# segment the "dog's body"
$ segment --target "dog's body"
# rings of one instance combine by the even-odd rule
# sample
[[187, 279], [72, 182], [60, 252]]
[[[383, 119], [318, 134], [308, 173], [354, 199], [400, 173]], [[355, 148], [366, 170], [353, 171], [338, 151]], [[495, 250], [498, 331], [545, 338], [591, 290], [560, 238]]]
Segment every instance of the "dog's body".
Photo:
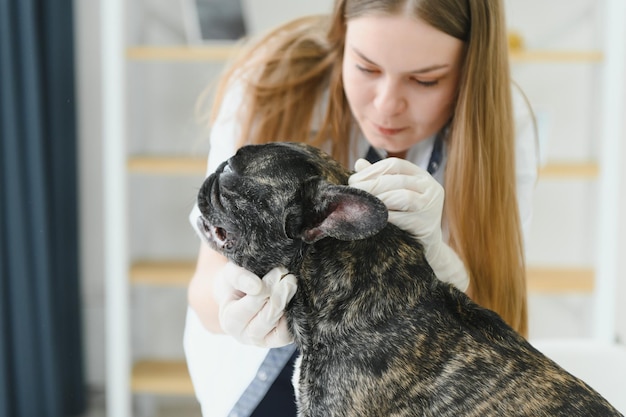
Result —
[[421, 245], [408, 233], [388, 223], [385, 205], [371, 195], [345, 186], [349, 173], [337, 163], [314, 148], [293, 144], [272, 144], [245, 147], [206, 180], [199, 194], [198, 203], [203, 216], [199, 222], [209, 244], [236, 263], [262, 276], [273, 267], [284, 265], [298, 278], [298, 289], [286, 312], [290, 329], [301, 352], [298, 404], [300, 417], [357, 416], [534, 416], [622, 416], [605, 399], [536, 350], [492, 312], [476, 305], [465, 294], [437, 279], [424, 258]]

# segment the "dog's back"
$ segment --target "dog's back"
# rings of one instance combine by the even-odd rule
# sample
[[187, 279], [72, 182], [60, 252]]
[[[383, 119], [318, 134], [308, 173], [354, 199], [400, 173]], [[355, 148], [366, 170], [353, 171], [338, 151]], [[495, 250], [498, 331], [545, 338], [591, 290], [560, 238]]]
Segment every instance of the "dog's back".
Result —
[[535, 349], [501, 320], [498, 315], [475, 304], [462, 292], [438, 280], [424, 258], [421, 245], [408, 233], [388, 223], [386, 209], [380, 200], [364, 192], [345, 186], [349, 173], [320, 151], [298, 144], [270, 144], [243, 148], [204, 183], [199, 195], [199, 206], [203, 215], [202, 226], [209, 232], [208, 242], [235, 262], [261, 275], [274, 266], [285, 265], [298, 279], [298, 289], [286, 312], [291, 331], [302, 354], [300, 362], [298, 406], [302, 417], [355, 416], [621, 416], [619, 412], [587, 385], [566, 372]]
[[300, 372], [300, 399], [304, 416], [596, 416], [617, 416], [622, 415], [583, 382], [575, 378], [539, 352], [513, 330], [496, 314], [475, 304], [462, 292], [436, 279], [425, 261], [419, 245], [410, 235], [389, 224], [374, 237], [352, 242], [328, 239], [317, 242], [308, 251], [298, 276], [302, 283], [288, 312], [303, 355]]

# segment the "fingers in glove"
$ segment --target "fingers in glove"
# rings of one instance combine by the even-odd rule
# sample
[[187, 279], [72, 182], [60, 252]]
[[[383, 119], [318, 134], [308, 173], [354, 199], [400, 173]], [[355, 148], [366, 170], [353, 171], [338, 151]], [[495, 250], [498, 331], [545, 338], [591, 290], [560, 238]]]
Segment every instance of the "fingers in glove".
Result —
[[[268, 334], [276, 330], [280, 320], [284, 317], [285, 308], [295, 292], [295, 286], [290, 283], [289, 277], [295, 278], [291, 275], [287, 275], [285, 279], [275, 283], [271, 290], [271, 295], [265, 299], [265, 302], [254, 317], [252, 317], [245, 329], [242, 336], [256, 344], [261, 344], [262, 341], [268, 337]], [[251, 298], [257, 298], [256, 295]], [[282, 333], [286, 331], [283, 329]]]
[[365, 163], [357, 161], [358, 162], [355, 166], [356, 173], [351, 176], [354, 182], [358, 182], [378, 177], [382, 175], [391, 175], [402, 174], [414, 176], [417, 176], [425, 174], [430, 175], [425, 170], [410, 162], [399, 158], [387, 158], [367, 166]]
[[258, 295], [262, 293], [265, 288], [260, 278], [253, 273], [230, 262], [229, 262], [216, 274], [214, 285], [214, 296], [219, 305], [229, 300], [238, 299], [246, 295]]
[[365, 159], [361, 158], [355, 162], [354, 168], [356, 172], [362, 171], [364, 169], [372, 165], [370, 162]]
[[[220, 306], [219, 317], [220, 324], [225, 333], [230, 334], [234, 336], [243, 335], [253, 322], [257, 316], [259, 312], [267, 302], [268, 296], [244, 296], [243, 298], [226, 302]], [[260, 330], [264, 335], [272, 329], [273, 325], [266, 326], [264, 330]]]
[[411, 212], [389, 211], [388, 218], [389, 222], [406, 231], [413, 234], [423, 245], [427, 246], [431, 244], [431, 242], [441, 240], [442, 233], [438, 223], [430, 221], [426, 222], [422, 221]]
[[377, 195], [383, 192], [393, 190], [409, 190], [421, 194], [426, 198], [435, 196], [443, 192], [440, 184], [430, 176], [431, 175], [427, 173], [416, 176], [403, 174], [387, 175], [382, 175], [376, 178], [359, 181], [353, 181], [354, 175], [349, 180], [349, 185], [353, 187], [361, 189], [375, 195]]
[[[364, 160], [358, 160], [355, 166], [358, 172], [352, 175], [349, 179], [349, 185], [356, 188], [363, 190], [379, 197], [384, 192], [396, 190], [405, 190], [412, 191], [419, 194], [416, 198], [426, 201], [437, 198], [443, 199], [443, 188], [428, 172], [417, 166], [407, 161], [396, 158], [389, 158], [380, 161], [372, 165], [368, 162]], [[423, 207], [423, 203], [418, 205]]]
[[282, 346], [292, 342], [293, 339], [287, 328], [284, 313], [285, 308], [295, 293], [297, 288], [295, 275], [287, 274], [277, 281], [272, 283], [270, 291], [270, 295], [265, 304], [255, 317], [251, 321], [246, 329], [246, 336], [253, 340], [257, 344], [269, 347]]
[[270, 294], [266, 302], [253, 320], [257, 323], [264, 322], [269, 324], [262, 327], [275, 327], [279, 319], [283, 316], [285, 308], [295, 293], [297, 288], [296, 280], [294, 275], [288, 274], [278, 281], [273, 283], [270, 289]]
[[431, 197], [430, 193], [425, 195], [409, 190], [392, 190], [382, 192], [374, 195], [381, 200], [390, 211], [396, 211], [418, 213], [422, 213], [425, 221], [433, 221], [440, 217], [443, 209], [443, 196], [437, 195]]
[[277, 347], [284, 346], [293, 342], [293, 337], [289, 331], [286, 319], [283, 315], [279, 320], [277, 325], [271, 332], [267, 334], [264, 340], [264, 346], [271, 347]]
[[242, 334], [243, 342], [250, 343], [257, 345], [263, 345], [267, 335], [273, 331], [284, 314], [284, 310], [275, 310], [268, 306], [269, 303], [265, 303], [261, 310], [259, 310], [257, 315], [252, 318], [247, 327], [243, 330]]
[[288, 270], [283, 267], [277, 267], [269, 271], [263, 278], [263, 283], [268, 287], [273, 287], [277, 282], [281, 281], [281, 278], [287, 274]]
[[[280, 338], [276, 335], [272, 336], [284, 315], [285, 308], [297, 290], [296, 278], [292, 274], [282, 275], [286, 270], [282, 268], [276, 268], [262, 278], [267, 290], [262, 295], [246, 296], [227, 305], [220, 312], [220, 322], [224, 331], [236, 337], [241, 341], [245, 343], [268, 347], [281, 346], [291, 343], [292, 338], [285, 327], [279, 331]], [[276, 340], [272, 343], [282, 343], [268, 345], [267, 339]]]
[[297, 282], [295, 276], [292, 274], [288, 274], [283, 277], [271, 287], [268, 305], [273, 309], [283, 311], [294, 295], [297, 289]]
[[422, 205], [422, 200], [419, 195], [419, 194], [405, 190], [394, 190], [381, 193], [376, 195], [385, 205], [389, 211], [410, 212], [415, 212], [423, 208]]

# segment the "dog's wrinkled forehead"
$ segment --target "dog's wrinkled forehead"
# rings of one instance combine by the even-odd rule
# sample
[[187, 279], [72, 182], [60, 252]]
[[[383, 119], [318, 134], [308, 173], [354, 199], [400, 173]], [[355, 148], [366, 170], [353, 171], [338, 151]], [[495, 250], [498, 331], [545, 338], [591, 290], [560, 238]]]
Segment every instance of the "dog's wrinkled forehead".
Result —
[[316, 148], [306, 145], [295, 143], [272, 143], [270, 144], [246, 146], [240, 149], [228, 162], [231, 169], [241, 175], [262, 178], [269, 182], [300, 181], [313, 177], [321, 177], [332, 183], [339, 184], [346, 184], [349, 173], [337, 162]]

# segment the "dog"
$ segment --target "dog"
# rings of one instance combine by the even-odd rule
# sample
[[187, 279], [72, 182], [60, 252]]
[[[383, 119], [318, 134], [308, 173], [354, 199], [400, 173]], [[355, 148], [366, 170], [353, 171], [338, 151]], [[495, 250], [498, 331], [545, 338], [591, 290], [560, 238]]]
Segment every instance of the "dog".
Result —
[[276, 266], [284, 266], [298, 279], [298, 288], [285, 313], [290, 331], [300, 352], [296, 399], [300, 417], [427, 416], [438, 417], [481, 416], [622, 416], [603, 397], [539, 352], [492, 311], [482, 308], [455, 287], [438, 280], [425, 258], [422, 245], [409, 233], [387, 222], [387, 207], [371, 194], [346, 186], [350, 172], [321, 150], [294, 142], [244, 146], [204, 181], [197, 196], [201, 215], [197, 222], [206, 242], [233, 262], [261, 276]]

